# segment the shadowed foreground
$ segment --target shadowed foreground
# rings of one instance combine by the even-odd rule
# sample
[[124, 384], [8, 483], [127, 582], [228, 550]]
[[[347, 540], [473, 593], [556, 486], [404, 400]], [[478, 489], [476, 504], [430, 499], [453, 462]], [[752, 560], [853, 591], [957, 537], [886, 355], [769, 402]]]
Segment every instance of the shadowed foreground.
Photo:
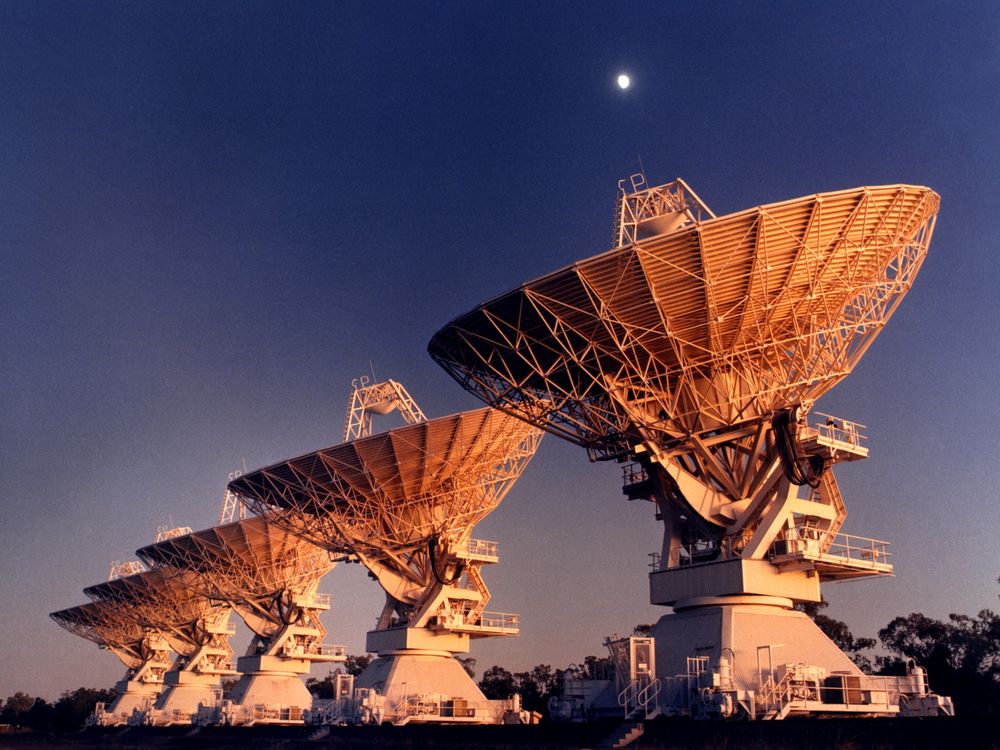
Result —
[[[11, 748], [108, 748], [152, 750], [162, 748], [241, 750], [282, 747], [289, 750], [339, 748], [375, 749], [470, 748], [498, 750], [509, 748], [581, 748], [598, 746], [614, 727], [614, 722], [571, 725], [436, 727], [432, 726], [388, 727], [331, 727], [328, 736], [318, 737], [315, 727], [206, 728], [193, 731], [188, 728], [141, 728], [98, 730], [55, 736], [32, 733], [0, 734], [0, 750]], [[948, 719], [815, 720], [772, 723], [719, 723], [661, 720], [648, 723], [644, 736], [630, 747], [640, 750], [848, 750], [910, 748], [1000, 748], [1000, 721], [996, 718], [958, 718]]]

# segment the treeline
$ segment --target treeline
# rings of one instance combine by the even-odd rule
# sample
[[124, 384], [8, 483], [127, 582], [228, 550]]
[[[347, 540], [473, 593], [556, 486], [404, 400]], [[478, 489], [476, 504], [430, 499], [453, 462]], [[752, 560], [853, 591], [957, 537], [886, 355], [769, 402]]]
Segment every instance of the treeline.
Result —
[[79, 730], [98, 702], [111, 702], [115, 696], [114, 689], [100, 690], [81, 687], [73, 691], [65, 691], [53, 705], [40, 697], [34, 697], [22, 692], [18, 692], [6, 698], [0, 711], [0, 725], [46, 732], [65, 732]]

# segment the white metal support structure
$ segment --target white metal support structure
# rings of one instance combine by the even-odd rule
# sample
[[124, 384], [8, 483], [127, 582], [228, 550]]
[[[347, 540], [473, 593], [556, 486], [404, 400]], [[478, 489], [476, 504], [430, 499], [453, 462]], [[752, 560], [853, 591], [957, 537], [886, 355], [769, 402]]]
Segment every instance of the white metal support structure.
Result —
[[[841, 673], [872, 684], [792, 603], [820, 601], [820, 582], [891, 575], [885, 542], [840, 534], [846, 514], [832, 466], [867, 457], [861, 426], [831, 417], [808, 419], [814, 401], [848, 375], [907, 293], [927, 251], [939, 206], [938, 195], [924, 186], [892, 185], [821, 194], [716, 217], [682, 180], [651, 189], [636, 179], [619, 194], [615, 248], [498, 296], [442, 328], [429, 343], [430, 354], [462, 385], [492, 405], [586, 448], [591, 459], [627, 462], [625, 495], [652, 501], [664, 526], [663, 544], [650, 577], [651, 601], [675, 608], [654, 629], [660, 678], [687, 679], [688, 658], [705, 645], [715, 674], [731, 669], [731, 712], [758, 715], [751, 696], [759, 686], [752, 656], [760, 643], [786, 643], [784, 671], [799, 663], [822, 669], [833, 683]], [[893, 714], [901, 707], [882, 707], [878, 688], [870, 688], [869, 714]], [[831, 700], [819, 713], [858, 712]]]
[[387, 432], [370, 436], [370, 423], [356, 416], [360, 394], [383, 394], [386, 404], [405, 391], [393, 381], [355, 390], [347, 434], [359, 434], [351, 441], [244, 475], [229, 485], [256, 512], [275, 519], [293, 532], [327, 549], [340, 550], [346, 544], [386, 590], [386, 602], [375, 629], [368, 633], [367, 649], [380, 655], [357, 680], [356, 721], [480, 723], [501, 721], [508, 707], [487, 700], [453, 655], [468, 651], [471, 639], [518, 634], [518, 616], [486, 612], [490, 596], [480, 568], [498, 561], [496, 544], [471, 537], [472, 527], [498, 505], [535, 452], [541, 433], [523, 422], [489, 408], [426, 421], [415, 406], [407, 407], [415, 422]]
[[362, 376], [352, 381], [352, 392], [345, 422], [344, 437], [345, 442], [367, 436], [372, 434], [373, 414], [386, 415], [396, 409], [408, 425], [426, 421], [426, 417], [402, 385], [398, 382], [390, 379], [382, 382], [371, 384], [367, 376]]
[[[96, 602], [130, 609], [141, 626], [159, 634], [178, 656], [162, 677], [163, 690], [155, 700], [135, 710], [128, 720], [132, 725], [176, 725], [191, 724], [202, 705], [214, 705], [221, 690], [221, 677], [236, 674], [231, 662], [232, 652], [229, 639], [235, 631], [228, 621], [231, 610], [228, 604], [210, 600], [196, 591], [192, 575], [174, 571], [151, 570], [138, 573], [89, 587], [84, 592]], [[178, 536], [160, 533], [157, 539], [164, 540]]]
[[[64, 628], [114, 653], [128, 668], [127, 674], [115, 685], [116, 697], [109, 706], [99, 703], [88, 720], [88, 725], [105, 726], [119, 726], [127, 724], [136, 710], [142, 711], [151, 706], [163, 689], [165, 674], [170, 667], [170, 645], [159, 630], [144, 623], [134, 602], [123, 598], [104, 598], [91, 596], [92, 603], [52, 613], [50, 617]], [[140, 561], [116, 562], [111, 564], [107, 583], [98, 585], [118, 586], [119, 582], [133, 577], [147, 575], [145, 568]], [[84, 592], [91, 594], [92, 587]]]
[[345, 647], [323, 644], [326, 631], [318, 615], [330, 607], [329, 596], [316, 592], [321, 577], [335, 565], [326, 551], [288, 533], [267, 519], [256, 517], [163, 541], [137, 551], [154, 568], [182, 575], [199, 594], [212, 601], [225, 600], [241, 617], [255, 635], [245, 655], [237, 660], [237, 668], [242, 676], [227, 700], [199, 711], [198, 723], [255, 724], [302, 724], [304, 712], [311, 708], [312, 697], [300, 677], [309, 673], [311, 663], [343, 661], [346, 657]]

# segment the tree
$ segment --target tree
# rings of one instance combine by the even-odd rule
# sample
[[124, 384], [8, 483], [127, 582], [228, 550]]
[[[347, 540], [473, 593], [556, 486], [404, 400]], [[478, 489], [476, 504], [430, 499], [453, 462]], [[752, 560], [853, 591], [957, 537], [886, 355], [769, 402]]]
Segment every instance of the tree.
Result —
[[600, 658], [594, 655], [590, 655], [584, 658], [583, 669], [583, 679], [594, 680], [598, 680], [613, 679], [613, 667], [610, 657], [606, 657]]
[[72, 731], [83, 727], [86, 719], [94, 710], [98, 702], [109, 703], [115, 698], [115, 691], [108, 689], [95, 689], [82, 687], [72, 691], [65, 691], [52, 708], [51, 717], [51, 728], [57, 731]]
[[309, 691], [314, 697], [322, 699], [331, 699], [335, 698], [335, 675], [339, 673], [339, 670], [329, 673], [322, 681], [311, 677], [306, 680], [306, 686]]
[[233, 690], [239, 681], [239, 678], [232, 677], [234, 678], [226, 678], [222, 679], [221, 684], [224, 698], [230, 698]]
[[456, 658], [470, 678], [475, 678], [475, 669], [477, 661], [474, 657], [457, 657]]
[[326, 677], [321, 680], [309, 677], [306, 681], [306, 687], [316, 698], [331, 699], [335, 697], [335, 675], [346, 673], [357, 677], [366, 669], [374, 658], [374, 654], [369, 654], [359, 655], [348, 654], [342, 666], [337, 667], [328, 673]]
[[348, 674], [354, 675], [356, 677], [360, 675], [369, 665], [374, 660], [374, 654], [368, 653], [360, 655], [348, 655], [344, 664], [344, 670]]
[[27, 726], [37, 731], [41, 731], [49, 729], [51, 723], [53, 708], [49, 703], [40, 697], [36, 697], [32, 706], [25, 716]]
[[7, 698], [0, 713], [0, 723], [9, 724], [17, 726], [27, 726], [27, 714], [31, 709], [35, 702], [35, 698], [25, 693], [19, 691]]
[[898, 673], [905, 670], [904, 659], [910, 659], [927, 670], [929, 682], [935, 692], [953, 697], [957, 709], [967, 714], [1000, 714], [1000, 616], [989, 610], [982, 610], [975, 617], [951, 614], [947, 623], [918, 613], [896, 618], [878, 633], [880, 640], [896, 658], [883, 657], [878, 660], [882, 673]]
[[554, 672], [549, 664], [536, 665], [530, 672], [521, 672], [513, 674], [515, 691], [520, 693], [524, 709], [546, 713], [548, 699], [558, 691], [562, 670]]
[[516, 692], [514, 676], [511, 672], [499, 666], [495, 665], [486, 670], [478, 685], [487, 698], [496, 700], [503, 699], [508, 699]]

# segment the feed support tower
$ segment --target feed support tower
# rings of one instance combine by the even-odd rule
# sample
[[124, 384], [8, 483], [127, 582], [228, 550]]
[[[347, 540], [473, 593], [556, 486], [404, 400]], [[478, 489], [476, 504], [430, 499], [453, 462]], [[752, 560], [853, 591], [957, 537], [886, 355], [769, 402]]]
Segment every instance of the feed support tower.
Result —
[[[518, 616], [485, 611], [490, 598], [480, 567], [499, 561], [496, 543], [471, 538], [473, 527], [499, 504], [536, 451], [541, 432], [522, 421], [488, 407], [428, 421], [397, 382], [372, 384], [357, 381], [345, 429], [346, 442], [244, 475], [231, 482], [228, 488], [254, 510], [328, 550], [339, 551], [345, 544], [385, 590], [386, 602], [375, 627], [367, 636], [367, 649], [379, 655], [356, 680], [353, 691], [328, 710], [323, 720], [369, 723], [492, 723], [520, 718], [517, 702], [489, 701], [454, 656], [468, 651], [471, 639], [519, 634]], [[372, 436], [365, 412], [384, 413], [399, 407], [408, 425]]]
[[229, 621], [231, 608], [228, 604], [212, 601], [195, 590], [192, 573], [169, 570], [150, 570], [108, 581], [85, 589], [85, 593], [97, 603], [125, 608], [133, 612], [141, 626], [162, 636], [177, 656], [172, 666], [163, 676], [163, 690], [156, 698], [135, 709], [128, 722], [133, 725], [183, 725], [192, 723], [200, 707], [216, 705], [222, 689], [221, 678], [236, 674], [232, 664], [232, 649], [228, 640], [236, 631]]
[[318, 615], [330, 607], [329, 596], [316, 592], [320, 580], [334, 565], [328, 553], [263, 518], [251, 518], [168, 539], [138, 550], [139, 557], [166, 576], [178, 576], [200, 596], [228, 603], [241, 617], [254, 634], [245, 656], [237, 659], [237, 669], [241, 675], [229, 698], [202, 707], [195, 721], [200, 724], [302, 724], [304, 713], [312, 706], [312, 697], [301, 679], [315, 662], [332, 663], [346, 659], [345, 647], [324, 644], [325, 629]]
[[100, 602], [92, 602], [49, 614], [51, 618], [68, 631], [93, 642], [115, 654], [127, 668], [126, 675], [115, 684], [116, 698], [108, 705], [98, 702], [94, 712], [87, 720], [87, 726], [125, 726], [136, 710], [142, 710], [153, 702], [162, 690], [164, 673], [170, 668], [170, 650], [166, 640], [156, 631], [142, 626], [134, 615], [134, 610], [126, 605]]
[[[795, 714], [877, 715], [950, 713], [950, 701], [927, 692], [925, 674], [916, 667], [904, 678], [867, 677], [793, 604], [821, 602], [820, 583], [891, 575], [886, 543], [841, 533], [846, 512], [832, 467], [868, 456], [860, 424], [810, 413], [816, 400], [850, 373], [907, 293], [928, 249], [940, 198], [929, 188], [905, 185], [868, 187], [810, 196], [717, 217], [682, 180], [649, 189], [639, 174], [619, 187], [614, 249], [527, 283], [452, 321], [431, 338], [429, 352], [459, 383], [491, 405], [583, 447], [591, 459], [621, 462], [626, 496], [653, 502], [665, 533], [649, 577], [652, 603], [673, 607], [654, 627], [655, 651], [622, 671], [616, 688], [626, 713], [779, 718]], [[626, 662], [633, 645], [612, 647]]]

